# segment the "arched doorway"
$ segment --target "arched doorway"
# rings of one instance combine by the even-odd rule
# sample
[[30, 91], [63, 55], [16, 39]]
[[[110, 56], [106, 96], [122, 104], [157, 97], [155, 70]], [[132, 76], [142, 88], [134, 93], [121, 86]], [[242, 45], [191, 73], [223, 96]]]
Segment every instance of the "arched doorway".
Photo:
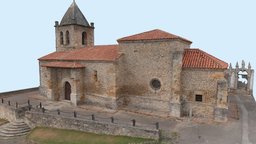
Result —
[[69, 82], [66, 82], [65, 85], [65, 100], [71, 100], [71, 86]]

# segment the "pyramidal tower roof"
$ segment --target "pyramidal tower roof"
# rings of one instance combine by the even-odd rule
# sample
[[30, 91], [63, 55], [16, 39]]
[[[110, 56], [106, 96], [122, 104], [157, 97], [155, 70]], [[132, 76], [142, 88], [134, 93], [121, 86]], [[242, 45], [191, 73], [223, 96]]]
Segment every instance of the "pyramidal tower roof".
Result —
[[88, 22], [83, 14], [76, 3], [75, 0], [73, 0], [73, 2], [69, 8], [68, 9], [61, 21], [60, 26], [69, 25], [77, 25], [86, 26], [90, 26]]

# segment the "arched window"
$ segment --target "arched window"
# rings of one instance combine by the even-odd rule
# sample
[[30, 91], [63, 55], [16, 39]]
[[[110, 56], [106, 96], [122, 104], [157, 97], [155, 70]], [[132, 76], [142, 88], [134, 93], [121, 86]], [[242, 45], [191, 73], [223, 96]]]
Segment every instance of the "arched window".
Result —
[[82, 45], [87, 45], [87, 34], [88, 33], [84, 32], [82, 34]]
[[66, 31], [66, 44], [69, 45], [70, 43], [70, 38], [69, 31]]
[[63, 33], [64, 32], [60, 32], [60, 44], [63, 45], [64, 44]]

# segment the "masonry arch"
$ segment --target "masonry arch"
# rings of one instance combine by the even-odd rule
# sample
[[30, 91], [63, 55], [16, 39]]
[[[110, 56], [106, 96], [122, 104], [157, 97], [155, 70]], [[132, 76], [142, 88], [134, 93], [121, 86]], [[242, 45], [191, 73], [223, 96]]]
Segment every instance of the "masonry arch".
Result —
[[71, 100], [71, 86], [69, 82], [65, 82], [64, 91], [65, 91], [64, 95], [66, 96], [64, 96], [65, 100]]
[[87, 41], [88, 41], [87, 37], [87, 33], [85, 32], [83, 32], [82, 35], [82, 45], [86, 45], [87, 47]]
[[246, 88], [248, 83], [248, 72], [245, 70], [240, 70], [237, 74], [238, 76], [238, 80], [237, 78], [238, 84], [238, 86], [236, 87], [241, 88]]
[[61, 98], [59, 99], [63, 100], [67, 100], [71, 101], [72, 99], [72, 93], [76, 92], [75, 91], [74, 85], [72, 79], [68, 78], [64, 78], [63, 80], [62, 78], [61, 85]]

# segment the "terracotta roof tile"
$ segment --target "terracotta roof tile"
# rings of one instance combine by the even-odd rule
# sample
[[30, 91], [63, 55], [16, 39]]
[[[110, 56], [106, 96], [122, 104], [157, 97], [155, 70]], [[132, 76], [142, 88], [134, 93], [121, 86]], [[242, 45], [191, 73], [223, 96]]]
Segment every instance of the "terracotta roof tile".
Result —
[[76, 62], [50, 62], [41, 66], [45, 67], [60, 68], [83, 68], [86, 66], [83, 66], [83, 65]]
[[41, 58], [39, 58], [40, 62], [42, 60], [77, 60], [100, 61], [115, 61], [120, 55], [118, 52], [118, 45], [104, 45], [100, 46], [88, 47], [70, 51], [66, 52], [54, 52]]
[[187, 42], [192, 43], [192, 42], [186, 39], [179, 36], [177, 36], [173, 34], [171, 34], [167, 32], [157, 29], [154, 30], [145, 32], [137, 34], [130, 36], [126, 36], [128, 37], [121, 38], [117, 40], [118, 42], [125, 41], [130, 41], [147, 40], [155, 40], [172, 39], [179, 39]]
[[205, 52], [199, 49], [185, 49], [185, 50], [183, 58], [183, 63], [182, 67], [185, 68], [191, 68], [208, 69], [227, 69], [228, 65], [227, 63]]

